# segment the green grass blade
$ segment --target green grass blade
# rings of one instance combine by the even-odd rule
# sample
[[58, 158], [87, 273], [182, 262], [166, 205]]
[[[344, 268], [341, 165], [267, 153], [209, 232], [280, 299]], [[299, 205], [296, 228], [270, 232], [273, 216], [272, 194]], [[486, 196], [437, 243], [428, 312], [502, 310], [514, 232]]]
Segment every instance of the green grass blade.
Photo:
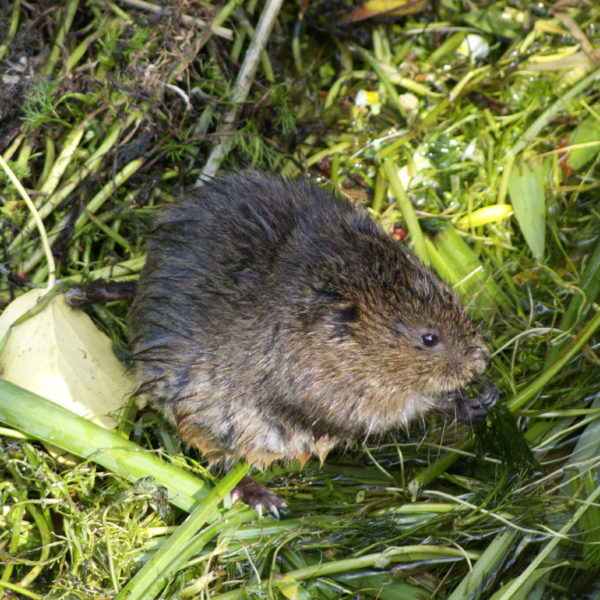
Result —
[[545, 241], [545, 217], [546, 213], [545, 200], [548, 178], [548, 162], [526, 162], [514, 163], [508, 180], [508, 188], [515, 215], [524, 237], [536, 260], [541, 263], [544, 259]]
[[477, 256], [461, 236], [456, 231], [453, 227], [449, 226], [440, 231], [434, 238], [434, 243], [428, 242], [428, 251], [433, 265], [442, 277], [446, 278], [451, 284], [456, 285], [462, 296], [465, 304], [473, 304], [476, 309], [484, 313], [490, 311], [499, 305], [509, 312], [512, 307], [511, 301], [500, 287], [487, 272]]
[[454, 590], [447, 600], [462, 600], [465, 598], [476, 596], [476, 591], [478, 587], [483, 585], [490, 574], [495, 572], [500, 564], [505, 560], [507, 552], [511, 549], [517, 535], [517, 530], [508, 529], [501, 534], [495, 537], [475, 564], [473, 568]]
[[[187, 553], [182, 552], [191, 542], [194, 536], [203, 525], [210, 521], [214, 521], [216, 514], [216, 509], [226, 493], [230, 492], [248, 471], [250, 467], [244, 463], [238, 463], [215, 487], [210, 493], [193, 511], [162, 546], [160, 550], [152, 557], [116, 597], [116, 600], [137, 600], [154, 598], [170, 577], [175, 574], [187, 557]], [[201, 537], [205, 543], [214, 537], [219, 533], [219, 527], [213, 526]]]
[[569, 346], [563, 352], [552, 365], [547, 368], [533, 381], [514, 396], [512, 400], [507, 403], [508, 408], [513, 411], [523, 407], [528, 400], [543, 389], [543, 388], [553, 377], [557, 376], [566, 365], [578, 354], [581, 349], [600, 326], [600, 311], [594, 315]]
[[413, 239], [413, 248], [417, 256], [422, 260], [427, 263], [429, 262], [423, 234], [418, 220], [411, 202], [410, 201], [398, 174], [398, 166], [393, 162], [389, 160], [384, 162], [384, 169], [390, 186], [394, 196], [401, 210], [409, 231]]
[[[478, 558], [478, 554], [457, 548], [448, 546], [421, 544], [423, 545], [410, 545], [399, 547], [389, 547], [384, 551], [347, 559], [325, 562], [293, 570], [286, 573], [286, 585], [292, 579], [300, 581], [368, 568], [386, 569], [390, 563], [399, 561], [406, 562], [426, 560], [473, 560]], [[212, 600], [232, 600], [239, 597], [241, 590], [236, 590], [215, 596]], [[258, 585], [248, 586], [248, 591], [263, 589], [264, 581]]]
[[68, 452], [95, 462], [133, 482], [141, 478], [151, 476], [161, 485], [167, 488], [170, 502], [188, 512], [200, 501], [204, 500], [210, 492], [210, 485], [184, 470], [166, 462], [132, 442], [77, 415], [46, 399], [4, 380], [0, 378], [0, 420], [10, 427], [17, 429], [32, 437], [54, 445]]
[[511, 583], [504, 587], [500, 593], [494, 596], [494, 600], [513, 600], [520, 589], [525, 586], [528, 586], [538, 579], [537, 573], [543, 562], [569, 531], [573, 527], [578, 523], [585, 513], [597, 500], [600, 496], [600, 487], [597, 487], [583, 502], [575, 513], [558, 532], [558, 535], [553, 536], [532, 561]]
[[[600, 293], [600, 241], [599, 241], [585, 268], [579, 284], [579, 289], [571, 300], [558, 326], [559, 330], [566, 331], [570, 330], [577, 322], [582, 322], [586, 317], [593, 303]], [[551, 348], [546, 359], [546, 365], [552, 363], [558, 356], [568, 343], [570, 338], [567, 337]]]

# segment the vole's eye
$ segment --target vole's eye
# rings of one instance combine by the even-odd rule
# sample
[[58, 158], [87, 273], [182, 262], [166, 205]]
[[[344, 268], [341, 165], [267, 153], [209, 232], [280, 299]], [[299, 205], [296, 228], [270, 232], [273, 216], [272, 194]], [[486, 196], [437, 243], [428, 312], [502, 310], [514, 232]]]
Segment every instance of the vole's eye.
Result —
[[433, 347], [437, 345], [439, 341], [439, 339], [437, 335], [433, 333], [429, 332], [422, 335], [421, 338], [423, 344], [428, 347]]

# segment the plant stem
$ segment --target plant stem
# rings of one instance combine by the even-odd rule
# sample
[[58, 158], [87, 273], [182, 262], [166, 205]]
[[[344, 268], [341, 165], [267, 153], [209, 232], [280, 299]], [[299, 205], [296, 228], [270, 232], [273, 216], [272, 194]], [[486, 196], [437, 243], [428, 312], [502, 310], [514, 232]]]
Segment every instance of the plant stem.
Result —
[[413, 239], [413, 247], [416, 255], [425, 263], [429, 264], [428, 254], [422, 231], [414, 210], [398, 174], [398, 167], [393, 161], [387, 160], [383, 164], [388, 181], [394, 196], [401, 210], [409, 231]]
[[62, 53], [66, 35], [70, 28], [77, 10], [79, 4], [78, 0], [70, 0], [67, 5], [65, 17], [61, 26], [57, 34], [47, 63], [41, 71], [41, 75], [49, 75], [53, 70]]
[[42, 241], [43, 251], [46, 257], [49, 275], [47, 285], [48, 289], [54, 288], [56, 269], [55, 263], [49, 243], [47, 234], [40, 216], [33, 202], [20, 182], [16, 177], [8, 165], [0, 154], [0, 165], [16, 188], [26, 204], [31, 213], [34, 222], [38, 229]]
[[19, 21], [20, 11], [20, 0], [15, 0], [13, 3], [13, 11], [11, 16], [11, 20], [5, 41], [4, 43], [0, 45], [0, 61], [2, 60], [8, 51], [8, 49], [12, 42], [17, 31]]
[[[479, 557], [476, 553], [465, 551], [459, 548], [454, 548], [432, 545], [412, 545], [400, 547], [390, 547], [382, 552], [365, 555], [360, 557], [322, 563], [290, 571], [285, 574], [285, 579], [281, 581], [281, 586], [285, 587], [296, 581], [325, 576], [346, 571], [353, 571], [366, 568], [385, 568], [390, 562], [398, 560], [409, 561], [431, 560], [436, 558], [475, 559]], [[239, 597], [240, 589], [214, 596], [212, 600], [233, 600]], [[263, 588], [265, 581], [258, 584], [245, 587], [246, 591], [257, 591]]]
[[234, 130], [233, 126], [242, 103], [246, 100], [257, 69], [261, 54], [265, 47], [272, 28], [279, 13], [283, 0], [267, 0], [256, 29], [255, 34], [248, 49], [234, 85], [231, 99], [232, 107], [225, 116], [217, 132], [223, 136], [213, 148], [195, 185], [201, 185], [204, 177], [212, 177], [216, 174], [223, 159], [234, 146], [236, 141], [235, 136], [230, 135]]
[[152, 474], [158, 484], [167, 488], [170, 502], [188, 512], [200, 501], [208, 496], [210, 486], [201, 479], [180, 468], [175, 466], [117, 434], [81, 417], [51, 401], [0, 378], [0, 419], [9, 426], [26, 433], [30, 436], [54, 445], [73, 454], [95, 462], [133, 482]]

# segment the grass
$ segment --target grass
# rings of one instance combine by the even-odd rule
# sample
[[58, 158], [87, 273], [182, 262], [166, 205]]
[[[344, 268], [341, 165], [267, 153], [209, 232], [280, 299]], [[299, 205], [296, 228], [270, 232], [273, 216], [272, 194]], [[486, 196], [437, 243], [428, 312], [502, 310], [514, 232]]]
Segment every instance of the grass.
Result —
[[[198, 454], [182, 449], [169, 426], [149, 409], [127, 411], [118, 432], [108, 432], [0, 379], [0, 588], [6, 598], [410, 598], [600, 598], [599, 397], [600, 186], [599, 7], [585, 3], [553, 12], [545, 5], [494, 0], [474, 6], [447, 0], [411, 13], [351, 21], [352, 8], [340, 2], [283, 3], [245, 94], [235, 85], [264, 3], [182, 1], [160, 15], [156, 6], [72, 1], [65, 3], [13, 3], [0, 9], [0, 154], [36, 207], [28, 207], [4, 169], [0, 175], [0, 306], [52, 277], [69, 281], [135, 277], [143, 265], [145, 220], [195, 182], [213, 156], [224, 155], [218, 170], [261, 168], [329, 183], [405, 242], [458, 289], [493, 352], [488, 376], [501, 390], [501, 404], [485, 423], [472, 429], [434, 417], [402, 434], [331, 454], [324, 465], [276, 465], [256, 478], [277, 488], [289, 508], [278, 522], [226, 498], [245, 465], [225, 476], [208, 472]], [[126, 356], [125, 303], [91, 307], [90, 314], [113, 339], [120, 356]], [[42, 242], [52, 247], [54, 267]], [[214, 22], [210, 32], [197, 19]]]

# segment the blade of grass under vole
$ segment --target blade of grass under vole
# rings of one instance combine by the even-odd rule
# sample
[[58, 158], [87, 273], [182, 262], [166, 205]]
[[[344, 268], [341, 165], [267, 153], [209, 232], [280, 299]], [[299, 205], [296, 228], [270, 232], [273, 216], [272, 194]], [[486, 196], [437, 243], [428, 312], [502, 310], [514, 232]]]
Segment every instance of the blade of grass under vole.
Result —
[[361, 572], [344, 574], [335, 577], [335, 581], [342, 583], [347, 587], [357, 591], [355, 598], [361, 598], [361, 592], [364, 590], [376, 590], [376, 598], [379, 600], [414, 600], [417, 598], [420, 600], [428, 600], [430, 597], [422, 586], [417, 587], [405, 581], [394, 581], [388, 572], [375, 572], [371, 569]]
[[47, 442], [71, 453], [93, 461], [133, 482], [152, 474], [158, 483], [168, 489], [170, 501], [187, 512], [208, 495], [210, 487], [208, 483], [173, 465], [162, 460], [134, 443], [67, 410], [44, 398], [8, 382], [0, 378], [0, 419], [7, 425], [21, 431], [37, 439]]
[[499, 565], [505, 560], [507, 553], [513, 546], [517, 533], [516, 529], [509, 529], [496, 536], [476, 562], [473, 568], [454, 590], [447, 600], [462, 600], [465, 598], [475, 597], [477, 588], [487, 578], [498, 569]]
[[493, 596], [493, 600], [510, 600], [515, 598], [518, 591], [526, 587], [531, 587], [532, 583], [539, 579], [539, 571], [543, 562], [576, 524], [581, 520], [585, 513], [600, 496], [600, 487], [596, 487], [593, 491], [570, 519], [565, 524], [547, 543], [535, 557], [532, 561], [520, 574], [520, 575], [507, 584]]
[[[384, 551], [353, 558], [321, 563], [294, 570], [286, 573], [287, 581], [283, 584], [289, 586], [290, 578], [299, 581], [318, 577], [331, 576], [335, 574], [375, 567], [381, 569], [385, 568], [393, 561], [407, 562], [412, 561], [431, 560], [466, 559], [473, 560], [478, 558], [479, 554], [452, 547], [424, 544], [399, 547], [390, 547]], [[234, 600], [240, 597], [241, 588], [233, 591], [213, 596], [213, 600]], [[251, 585], [243, 587], [247, 592], [263, 590], [266, 584], [262, 582], [257, 585]]]

